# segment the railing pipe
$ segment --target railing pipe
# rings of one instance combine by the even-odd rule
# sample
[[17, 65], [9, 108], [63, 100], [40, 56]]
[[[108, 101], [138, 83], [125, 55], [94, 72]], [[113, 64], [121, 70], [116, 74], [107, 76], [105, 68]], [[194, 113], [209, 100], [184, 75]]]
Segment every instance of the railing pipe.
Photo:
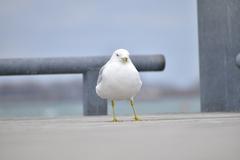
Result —
[[[80, 73], [84, 73], [90, 70], [94, 69], [99, 68], [106, 63], [110, 56], [97, 56], [95, 57], [83, 57], [61, 58], [24, 58], [4, 59], [0, 59], [0, 75], [25, 75], [46, 74], [63, 74]], [[165, 66], [164, 56], [160, 55], [151, 55], [147, 56], [145, 55], [139, 56], [141, 55], [131, 56], [131, 58], [136, 67], [140, 71], [156, 71], [163, 70]]]

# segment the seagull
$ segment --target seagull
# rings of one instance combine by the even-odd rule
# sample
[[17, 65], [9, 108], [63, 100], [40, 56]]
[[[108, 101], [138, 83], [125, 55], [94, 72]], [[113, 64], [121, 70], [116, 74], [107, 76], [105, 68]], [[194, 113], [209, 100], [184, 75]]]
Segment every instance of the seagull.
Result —
[[142, 85], [142, 81], [141, 81], [139, 73], [129, 57], [129, 53], [127, 50], [123, 49], [119, 49], [115, 51], [114, 51], [109, 61], [100, 69], [96, 87], [96, 92], [98, 96], [104, 99], [106, 99], [111, 100], [112, 108], [113, 123], [119, 121], [116, 117], [115, 112], [115, 101], [118, 100], [129, 100], [131, 106], [133, 110], [134, 115], [134, 119], [135, 121], [139, 121], [140, 119], [137, 115], [134, 106], [134, 98], [140, 90]]

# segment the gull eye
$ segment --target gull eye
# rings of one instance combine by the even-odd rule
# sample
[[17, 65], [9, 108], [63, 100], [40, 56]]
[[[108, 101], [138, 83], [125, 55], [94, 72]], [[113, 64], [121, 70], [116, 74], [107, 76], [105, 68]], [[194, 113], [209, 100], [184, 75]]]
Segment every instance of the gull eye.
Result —
[[117, 57], [119, 57], [119, 54], [116, 54]]

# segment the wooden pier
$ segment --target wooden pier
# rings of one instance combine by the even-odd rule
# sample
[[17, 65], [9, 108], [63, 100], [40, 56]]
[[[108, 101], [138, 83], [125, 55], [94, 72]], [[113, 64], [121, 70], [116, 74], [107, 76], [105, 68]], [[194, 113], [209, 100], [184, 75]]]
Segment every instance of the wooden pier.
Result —
[[52, 160], [64, 160], [69, 159], [74, 160], [78, 160], [82, 159], [87, 160], [101, 159], [108, 160], [124, 160], [131, 159], [144, 160], [148, 159], [165, 160], [169, 159], [174, 160], [227, 160], [240, 160], [240, 154], [239, 149], [240, 147], [240, 113], [200, 113], [196, 114], [170, 114], [147, 116], [143, 116], [141, 121], [136, 122], [131, 120], [132, 117], [118, 117], [123, 121], [116, 123], [111, 123], [111, 116], [102, 116], [70, 118], [48, 119], [0, 119], [0, 160], [41, 160], [45, 159]]

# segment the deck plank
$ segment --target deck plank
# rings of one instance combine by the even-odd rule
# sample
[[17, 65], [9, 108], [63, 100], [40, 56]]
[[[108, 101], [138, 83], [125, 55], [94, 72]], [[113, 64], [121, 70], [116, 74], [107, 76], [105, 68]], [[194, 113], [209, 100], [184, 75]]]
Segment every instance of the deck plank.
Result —
[[147, 159], [183, 159], [187, 160], [198, 159], [210, 160], [214, 159], [223, 160], [227, 159], [236, 160], [240, 160], [240, 154], [239, 150], [240, 146], [240, 113], [199, 113], [195, 114], [173, 114], [153, 115], [143, 116], [142, 121], [138, 122], [131, 121], [131, 117], [119, 117], [122, 121], [118, 123], [111, 123], [111, 116], [77, 117], [73, 118], [29, 119], [0, 119], [0, 160], [33, 160], [47, 159], [58, 160], [69, 159], [73, 160], [86, 159], [102, 159], [106, 160], [111, 159], [117, 160], [128, 159], [136, 159], [140, 160]]

